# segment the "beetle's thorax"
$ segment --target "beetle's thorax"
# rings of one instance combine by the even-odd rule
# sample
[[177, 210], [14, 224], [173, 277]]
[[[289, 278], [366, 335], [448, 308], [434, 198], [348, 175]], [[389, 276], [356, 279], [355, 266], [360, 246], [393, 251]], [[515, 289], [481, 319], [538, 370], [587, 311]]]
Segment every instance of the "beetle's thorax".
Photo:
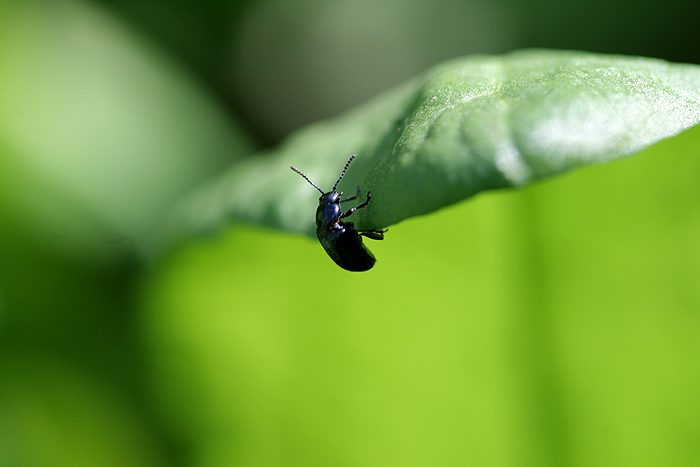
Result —
[[326, 229], [333, 225], [338, 223], [342, 214], [340, 203], [340, 194], [334, 191], [333, 192], [325, 193], [319, 198], [319, 205], [316, 214], [316, 220], [317, 228]]

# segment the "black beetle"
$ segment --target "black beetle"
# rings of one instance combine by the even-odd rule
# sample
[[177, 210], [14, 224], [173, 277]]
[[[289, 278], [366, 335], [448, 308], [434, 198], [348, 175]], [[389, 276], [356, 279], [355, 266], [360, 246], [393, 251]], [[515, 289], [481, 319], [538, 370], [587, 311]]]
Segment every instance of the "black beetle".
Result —
[[346, 164], [340, 176], [330, 192], [325, 192], [313, 183], [303, 172], [293, 166], [289, 167], [297, 173], [318, 190], [322, 193], [316, 213], [317, 237], [327, 253], [341, 268], [351, 271], [366, 271], [373, 267], [376, 259], [369, 249], [363, 244], [361, 235], [376, 240], [383, 240], [386, 230], [364, 229], [355, 229], [352, 222], [343, 222], [342, 219], [347, 217], [357, 210], [368, 205], [372, 196], [368, 191], [366, 201], [344, 213], [341, 209], [340, 204], [358, 198], [360, 193], [359, 186], [356, 194], [345, 199], [341, 199], [342, 192], [338, 193], [336, 189], [356, 155], [353, 155]]

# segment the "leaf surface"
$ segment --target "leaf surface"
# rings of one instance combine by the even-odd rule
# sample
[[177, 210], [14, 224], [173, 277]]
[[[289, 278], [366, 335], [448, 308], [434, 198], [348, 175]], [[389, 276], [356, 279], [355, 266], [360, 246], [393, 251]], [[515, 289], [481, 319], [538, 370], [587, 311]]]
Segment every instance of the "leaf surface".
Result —
[[176, 215], [176, 225], [189, 231], [215, 228], [232, 218], [312, 234], [318, 192], [288, 168], [292, 164], [300, 169], [323, 190], [330, 190], [350, 155], [358, 154], [338, 188], [349, 194], [361, 186], [363, 194], [372, 191], [372, 203], [349, 218], [362, 228], [383, 228], [410, 217], [429, 213], [485, 190], [519, 186], [584, 165], [600, 163], [631, 155], [662, 139], [675, 135], [700, 121], [700, 66], [636, 57], [601, 55], [569, 51], [523, 50], [500, 56], [471, 56], [446, 62], [338, 118], [311, 125], [293, 134], [277, 149], [241, 161], [184, 201]]

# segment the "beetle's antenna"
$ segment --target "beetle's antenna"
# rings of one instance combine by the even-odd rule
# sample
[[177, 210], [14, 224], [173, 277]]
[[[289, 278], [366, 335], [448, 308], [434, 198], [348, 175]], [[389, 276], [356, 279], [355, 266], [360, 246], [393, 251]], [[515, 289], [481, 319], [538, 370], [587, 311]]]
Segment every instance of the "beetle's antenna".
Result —
[[305, 174], [298, 169], [293, 166], [290, 166], [291, 169], [300, 175], [309, 183], [313, 186], [319, 191], [323, 194], [324, 194], [323, 190], [322, 190], [312, 182], [311, 181]]
[[357, 154], [353, 155], [352, 155], [346, 164], [339, 178], [333, 187], [332, 191], [335, 192], [337, 186], [344, 176], [349, 166], [354, 159], [357, 155]]

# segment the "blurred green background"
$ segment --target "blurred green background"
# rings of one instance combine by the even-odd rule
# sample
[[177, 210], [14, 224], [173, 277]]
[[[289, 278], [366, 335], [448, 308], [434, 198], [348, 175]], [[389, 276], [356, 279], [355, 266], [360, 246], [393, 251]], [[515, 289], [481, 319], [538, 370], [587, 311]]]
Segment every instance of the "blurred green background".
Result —
[[274, 145], [298, 126], [337, 114], [444, 59], [471, 53], [498, 53], [531, 46], [651, 56], [700, 64], [697, 8], [693, 2], [442, 1], [158, 1], [0, 0], [0, 466], [526, 466], [688, 466], [700, 464], [700, 128], [695, 128], [628, 159], [578, 171], [516, 191], [491, 192], [434, 214], [392, 226], [385, 242], [371, 242], [378, 266], [366, 274], [351, 274], [336, 267], [313, 239], [233, 223], [212, 237], [191, 239], [165, 255], [155, 255], [155, 231], [176, 199], [235, 160]]

